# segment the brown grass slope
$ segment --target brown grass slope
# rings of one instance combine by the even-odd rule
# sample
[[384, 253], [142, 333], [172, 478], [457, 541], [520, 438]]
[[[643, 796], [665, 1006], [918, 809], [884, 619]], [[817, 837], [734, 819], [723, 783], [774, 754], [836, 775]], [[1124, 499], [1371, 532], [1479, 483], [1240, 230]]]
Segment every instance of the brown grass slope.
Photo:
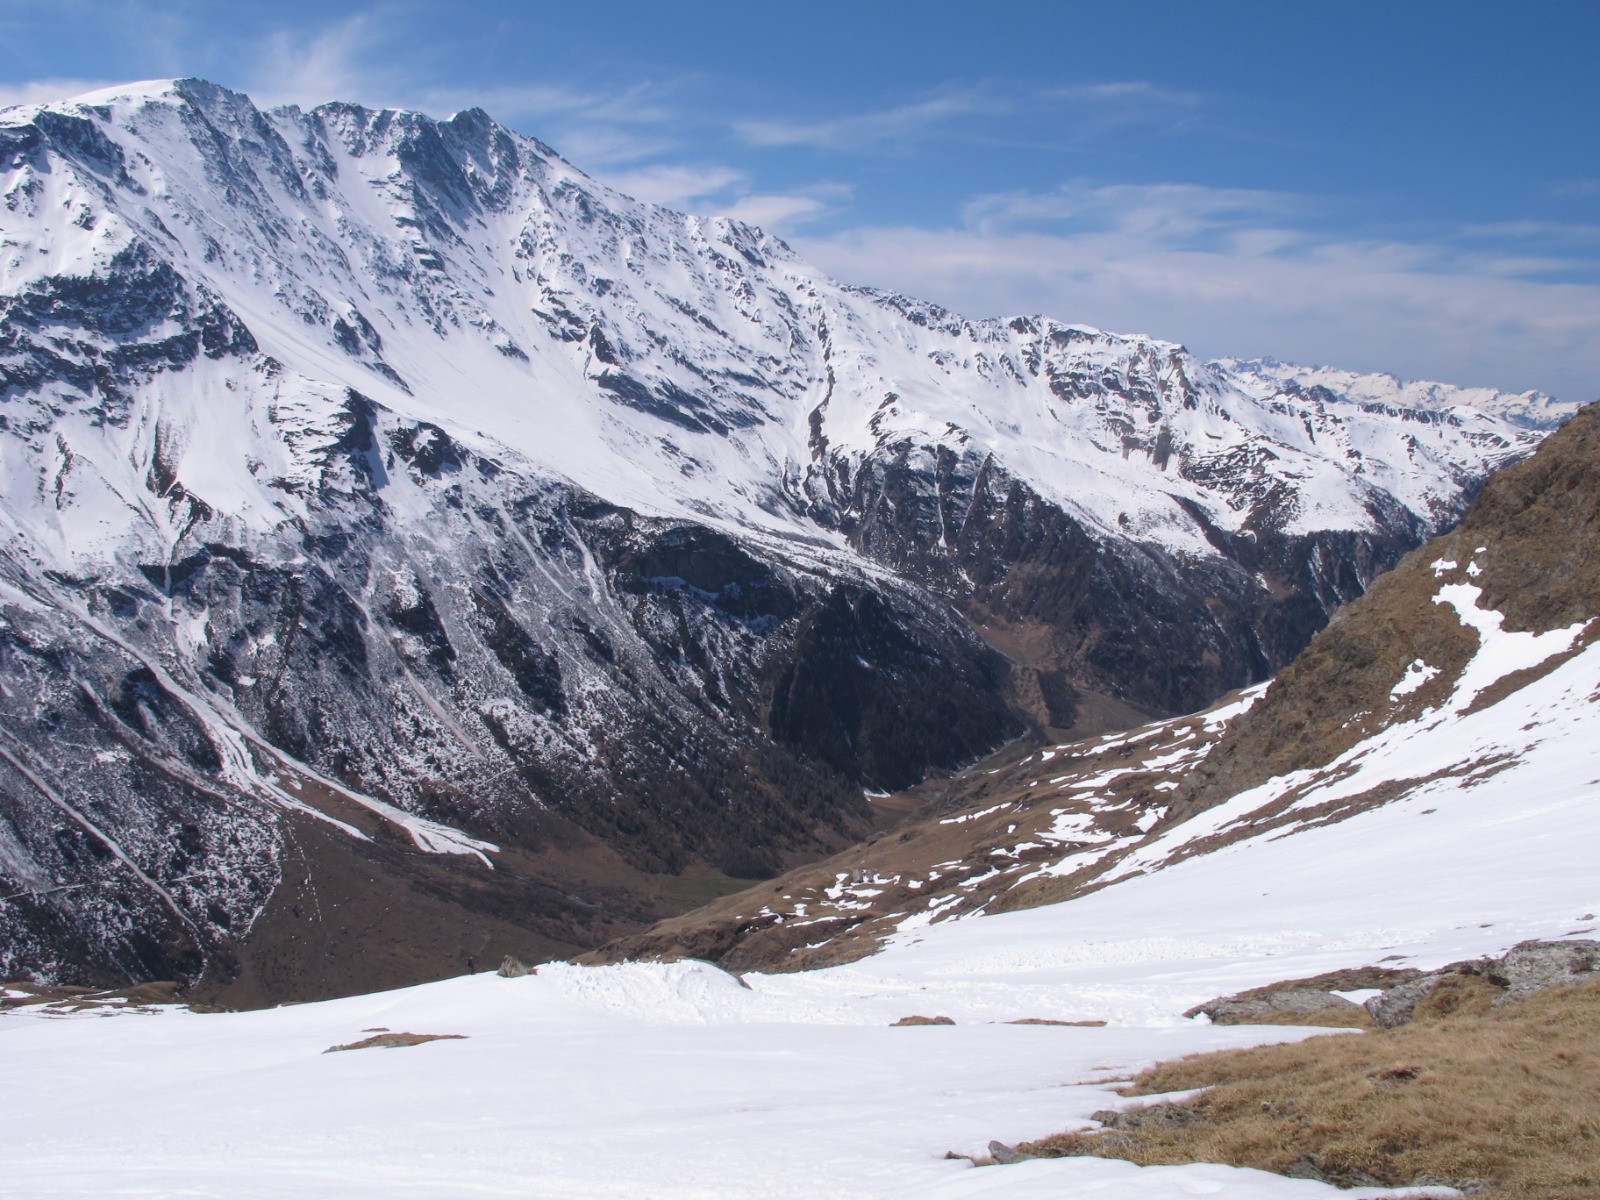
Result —
[[[1107, 837], [1135, 842], [1144, 814], [1166, 805], [1169, 796], [1158, 787], [1175, 776], [1180, 768], [1138, 769], [1145, 756], [1159, 759], [1175, 744], [1193, 752], [1213, 739], [1203, 716], [1163, 723], [1152, 735], [1108, 749], [1100, 738], [1043, 749], [1016, 744], [953, 779], [932, 781], [892, 798], [896, 822], [869, 841], [623, 939], [580, 957], [583, 962], [608, 962], [628, 958], [702, 957], [732, 970], [802, 970], [854, 960], [872, 953], [907, 914], [937, 905], [941, 920], [986, 906], [992, 911], [1065, 899], [1087, 881], [1087, 873], [1039, 878], [1019, 886], [1017, 881], [1079, 849], [1102, 845]], [[1051, 832], [1058, 815], [1083, 818], [1081, 845]], [[1087, 793], [1073, 787], [1080, 780], [1103, 776], [1110, 770], [1119, 776]]]
[[1194, 1056], [1155, 1067], [1135, 1078], [1125, 1094], [1148, 1095], [1207, 1088], [1192, 1104], [1162, 1104], [1103, 1116], [1110, 1129], [1057, 1135], [1017, 1148], [1039, 1156], [1093, 1155], [1122, 1158], [1146, 1165], [1215, 1162], [1323, 1179], [1344, 1185], [1490, 1182], [1495, 1200], [1589, 1200], [1600, 1195], [1600, 980], [1580, 987], [1551, 989], [1491, 1012], [1489, 992], [1466, 987], [1435, 995], [1414, 1023], [1396, 1029]]
[[[1505, 613], [1505, 629], [1543, 632], [1600, 615], [1600, 404], [1590, 404], [1546, 440], [1531, 458], [1492, 475], [1456, 529], [1411, 552], [1393, 571], [1377, 579], [1365, 595], [1342, 608], [1294, 662], [1279, 673], [1266, 697], [1238, 721], [1181, 792], [1169, 824], [1286, 772], [1322, 766], [1377, 729], [1443, 699], [1477, 646], [1477, 634], [1461, 625], [1453, 608], [1432, 602], [1440, 584], [1430, 564], [1442, 560], [1464, 566], [1475, 560], [1483, 572], [1471, 581], [1483, 589], [1482, 606]], [[1438, 677], [1397, 704], [1388, 695], [1411, 662], [1419, 658], [1441, 670]]]

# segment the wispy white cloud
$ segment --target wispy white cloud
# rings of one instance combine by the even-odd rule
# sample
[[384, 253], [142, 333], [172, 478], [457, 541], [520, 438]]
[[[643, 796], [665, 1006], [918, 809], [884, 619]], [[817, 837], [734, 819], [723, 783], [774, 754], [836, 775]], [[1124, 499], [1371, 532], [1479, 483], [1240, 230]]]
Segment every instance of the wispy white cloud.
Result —
[[[903, 290], [978, 316], [1030, 311], [1183, 341], [1202, 354], [1260, 354], [1472, 384], [1542, 389], [1582, 401], [1600, 396], [1600, 285], [1539, 279], [1552, 260], [1466, 254], [1449, 242], [1355, 240], [1282, 225], [1299, 203], [1296, 197], [1185, 187], [1080, 187], [1026, 201], [985, 199], [966, 228], [934, 230], [882, 226], [795, 240], [798, 248], [840, 278]], [[1037, 216], [1068, 214], [1054, 226]]]
[[1279, 192], [1182, 184], [1094, 184], [1074, 180], [1047, 192], [1015, 191], [977, 196], [965, 206], [963, 216], [968, 226], [991, 233], [1044, 226], [1070, 227], [1082, 230], [1118, 229], [1153, 239], [1169, 240], [1230, 232], [1260, 231], [1263, 226], [1284, 221], [1306, 206], [1300, 198]]
[[1581, 197], [1600, 196], [1600, 178], [1587, 178], [1566, 181], [1555, 185], [1549, 189], [1552, 195], [1563, 197]]
[[758, 226], [767, 231], [783, 233], [795, 227], [817, 219], [830, 211], [830, 205], [815, 196], [774, 194], [754, 194], [740, 197], [737, 201], [717, 214]]
[[405, 25], [389, 18], [389, 7], [375, 7], [320, 26], [278, 29], [234, 64], [239, 84], [261, 103], [310, 106], [332, 100], [348, 100], [371, 106], [409, 108], [444, 117], [467, 108], [483, 108], [499, 121], [544, 139], [572, 160], [594, 168], [641, 162], [677, 150], [680, 141], [669, 129], [678, 115], [671, 100], [681, 81], [639, 80], [625, 88], [591, 88], [557, 80], [492, 86], [431, 84], [427, 73], [418, 69], [415, 49], [397, 43], [396, 29]]
[[[376, 7], [316, 28], [280, 29], [236, 65], [240, 85], [262, 103], [292, 103], [309, 106], [336, 99], [380, 107], [410, 108], [441, 117], [469, 108], [482, 108], [498, 121], [541, 139], [584, 169], [603, 171], [646, 163], [682, 149], [672, 97], [680, 81], [640, 80], [625, 88], [594, 88], [557, 80], [490, 86], [433, 84], [426, 72], [417, 69], [414, 49], [395, 45], [395, 22], [385, 18], [386, 9]], [[638, 177], [641, 198], [657, 199], [645, 178]], [[657, 201], [668, 204], [692, 197], [672, 195], [670, 187]]]
[[1169, 121], [1193, 112], [1200, 107], [1203, 97], [1141, 80], [1029, 88], [990, 84], [970, 86], [950, 85], [922, 99], [889, 107], [820, 120], [746, 119], [732, 123], [735, 134], [754, 146], [804, 146], [837, 151], [867, 152], [883, 145], [944, 135], [974, 118], [1001, 117], [1021, 111], [1055, 110], [1070, 115], [1075, 133], [1100, 132], [1109, 126], [1152, 121]]
[[743, 172], [724, 166], [699, 167], [659, 164], [621, 172], [601, 172], [599, 177], [603, 183], [636, 198], [664, 206], [681, 208], [696, 200], [726, 192], [730, 187], [743, 183], [746, 177]]
[[1466, 225], [1460, 231], [1462, 237], [1492, 239], [1549, 239], [1579, 243], [1600, 243], [1600, 224], [1573, 222], [1520, 220]]
[[736, 219], [771, 232], [785, 233], [837, 211], [839, 204], [850, 196], [850, 189], [842, 184], [820, 183], [801, 190], [784, 193], [750, 192], [748, 175], [729, 166], [699, 166], [652, 165], [618, 172], [600, 172], [597, 177], [604, 183], [635, 198], [679, 209]]
[[525, 121], [513, 126], [549, 142], [570, 161], [586, 170], [616, 169], [674, 153], [682, 149], [681, 141], [664, 132], [656, 129], [636, 130], [575, 120], [566, 122], [541, 121], [531, 125]]
[[1042, 89], [1037, 94], [1043, 98], [1106, 103], [1138, 102], [1165, 106], [1196, 107], [1203, 101], [1203, 94], [1190, 90], [1177, 89], [1143, 80], [1073, 83]]
[[515, 123], [520, 120], [575, 119], [597, 127], [623, 129], [671, 124], [678, 116], [672, 102], [678, 83], [642, 80], [621, 91], [584, 88], [566, 84], [546, 83], [486, 88], [426, 88], [415, 93], [416, 106], [430, 112], [451, 113], [470, 107], [481, 107], [503, 122]]
[[0, 107], [22, 104], [47, 103], [69, 99], [79, 95], [114, 86], [111, 81], [76, 78], [48, 78], [34, 80], [0, 81]]
[[925, 100], [871, 112], [854, 114], [822, 121], [742, 120], [734, 123], [733, 128], [747, 143], [760, 146], [788, 146], [807, 145], [832, 149], [858, 149], [931, 131], [955, 119], [1001, 111], [1009, 107], [1010, 101], [975, 89], [942, 94]]
[[408, 89], [401, 73], [379, 53], [388, 31], [372, 12], [363, 12], [315, 29], [279, 29], [264, 40], [253, 57], [240, 63], [242, 84], [259, 103], [311, 106], [331, 100], [348, 100], [377, 107], [397, 105]]

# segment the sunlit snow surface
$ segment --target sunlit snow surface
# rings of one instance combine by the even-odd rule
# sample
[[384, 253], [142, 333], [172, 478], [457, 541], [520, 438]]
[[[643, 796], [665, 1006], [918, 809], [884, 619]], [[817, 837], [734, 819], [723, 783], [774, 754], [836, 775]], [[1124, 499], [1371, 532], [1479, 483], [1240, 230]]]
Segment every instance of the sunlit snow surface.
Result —
[[[529, 979], [465, 978], [374, 996], [246, 1014], [48, 1018], [15, 1014], [0, 1022], [0, 1061], [11, 1096], [0, 1160], [8, 1195], [31, 1197], [183, 1196], [866, 1197], [1292, 1197], [1384, 1195], [1214, 1166], [1146, 1169], [1112, 1161], [1066, 1160], [981, 1169], [941, 1158], [1087, 1124], [1089, 1113], [1118, 1101], [1101, 1081], [1185, 1052], [1302, 1035], [1300, 1030], [1208, 1027], [1179, 1015], [1199, 1001], [1248, 986], [1378, 961], [1423, 967], [1584, 930], [1600, 903], [1593, 848], [1600, 842], [1600, 744], [1590, 735], [1600, 686], [1600, 646], [1591, 646], [1490, 709], [1445, 721], [1412, 721], [1409, 746], [1374, 747], [1355, 774], [1392, 779], [1392, 762], [1514, 751], [1512, 764], [1469, 785], [1444, 779], [1340, 823], [1249, 839], [1056, 906], [916, 928], [878, 956], [827, 971], [736, 979], [705, 965], [545, 966]], [[468, 1037], [405, 1049], [322, 1054], [374, 1027]], [[1105, 1029], [1001, 1025], [1025, 1017], [1109, 1021]], [[888, 1028], [912, 1013], [954, 1017], [955, 1027]]]

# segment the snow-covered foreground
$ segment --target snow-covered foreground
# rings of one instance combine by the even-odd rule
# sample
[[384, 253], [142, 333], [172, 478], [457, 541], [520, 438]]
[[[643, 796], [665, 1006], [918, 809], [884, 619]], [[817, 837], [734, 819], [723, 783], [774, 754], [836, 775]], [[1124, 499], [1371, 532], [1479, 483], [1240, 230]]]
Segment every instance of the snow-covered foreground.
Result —
[[[1404, 784], [1397, 798], [1336, 823], [1271, 829], [1179, 862], [1168, 853], [1300, 778], [1286, 777], [1158, 835], [1142, 861], [1151, 870], [1060, 905], [904, 929], [883, 953], [854, 964], [808, 973], [735, 977], [707, 964], [547, 965], [531, 978], [467, 977], [385, 994], [252, 1013], [203, 1015], [180, 1011], [63, 1017], [25, 1008], [0, 1019], [0, 1072], [9, 1099], [0, 1137], [0, 1175], [7, 1197], [547, 1197], [1140, 1197], [1382, 1196], [1212, 1165], [1160, 1168], [1077, 1158], [981, 1169], [944, 1157], [1085, 1125], [1092, 1111], [1118, 1103], [1109, 1083], [1161, 1058], [1310, 1034], [1307, 1030], [1210, 1026], [1180, 1016], [1197, 1002], [1257, 985], [1383, 961], [1424, 968], [1505, 950], [1522, 939], [1592, 935], [1600, 900], [1600, 743], [1592, 735], [1600, 692], [1600, 643], [1589, 644], [1491, 706], [1469, 707], [1489, 681], [1568, 650], [1581, 627], [1543, 635], [1504, 632], [1467, 584], [1439, 592], [1484, 639], [1449, 700], [1362, 742], [1307, 798]], [[377, 1029], [464, 1038], [324, 1055]], [[954, 1026], [889, 1027], [911, 1014], [953, 1017]], [[1006, 1024], [1026, 1018], [1107, 1022], [1103, 1028]]]
[[[1140, 1168], [1114, 1161], [1062, 1160], [980, 1169], [941, 1157], [1070, 1128], [1117, 1100], [1103, 1080], [1188, 1052], [1305, 1035], [1285, 1028], [1211, 1027], [1179, 1016], [1192, 1003], [1246, 986], [1394, 957], [1424, 967], [1570, 931], [1600, 904], [1600, 887], [1590, 870], [1600, 819], [1582, 764], [1594, 750], [1564, 740], [1480, 785], [1372, 810], [1337, 825], [1248, 841], [1058, 906], [921, 928], [873, 959], [819, 972], [737, 979], [706, 965], [544, 966], [534, 978], [469, 977], [378, 995], [251, 1013], [43, 1017], [15, 1014], [0, 1023], [0, 1062], [9, 1098], [0, 1164], [9, 1197], [616, 1197], [1288, 1197], [1384, 1195], [1215, 1166]], [[322, 1054], [375, 1028], [467, 1037], [406, 1048]], [[1027, 1017], [1109, 1021], [1105, 1028], [1003, 1025]], [[889, 1028], [889, 1021], [912, 1014], [953, 1016], [956, 1026]]]
[[[760, 982], [751, 992], [711, 967], [684, 965], [550, 970], [518, 981], [483, 975], [374, 996], [256, 1013], [6, 1022], [1, 1052], [10, 1096], [0, 1168], [11, 1197], [197, 1196], [218, 1197], [859, 1197], [1135, 1195], [1316, 1196], [1322, 1187], [1218, 1167], [1142, 1170], [1120, 1163], [1076, 1161], [979, 1170], [940, 1157], [948, 1148], [980, 1152], [991, 1136], [1041, 1135], [1077, 1121], [1112, 1098], [1090, 1082], [1160, 1056], [1257, 1040], [1261, 1031], [1190, 1026], [1090, 1029], [993, 1025], [890, 1029], [881, 1017], [900, 1008], [858, 985], [851, 974]], [[467, 1035], [467, 1040], [326, 1055], [321, 1051], [375, 1026]], [[960, 984], [924, 993], [935, 1006], [966, 991]]]

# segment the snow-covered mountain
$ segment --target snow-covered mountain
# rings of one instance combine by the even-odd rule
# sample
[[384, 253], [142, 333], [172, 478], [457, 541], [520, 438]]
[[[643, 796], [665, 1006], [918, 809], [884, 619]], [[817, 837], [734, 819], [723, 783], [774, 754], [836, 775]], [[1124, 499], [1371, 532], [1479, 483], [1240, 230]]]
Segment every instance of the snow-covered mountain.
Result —
[[871, 828], [861, 788], [897, 788], [979, 756], [1031, 724], [1063, 730], [1194, 708], [1285, 664], [1330, 614], [1421, 539], [1451, 524], [1488, 472], [1529, 452], [1541, 435], [1479, 408], [1374, 404], [1193, 359], [1182, 347], [1034, 318], [971, 322], [934, 306], [829, 280], [760, 229], [665, 211], [608, 191], [551, 151], [471, 110], [446, 121], [343, 104], [259, 111], [244, 95], [181, 79], [0, 112], [0, 874], [0, 972], [207, 978], [258, 998], [417, 979], [502, 942], [529, 957], [595, 944], [670, 907], [660, 880], [690, 873], [755, 876], [840, 847]]
[[[1551, 920], [1542, 933], [1593, 934], [1592, 844], [1600, 762], [1600, 406], [1591, 404], [1546, 441], [1532, 458], [1492, 477], [1458, 528], [1418, 549], [1338, 615], [1284, 672], [1201, 713], [1076, 742], [1031, 748], [953, 781], [921, 822], [610, 947], [598, 958], [691, 954], [736, 969], [791, 970], [862, 958], [886, 946], [908, 948], [929, 929], [988, 913], [1052, 906], [1034, 920], [1040, 928], [1138, 922], [1170, 906], [1197, 928], [1321, 928], [1329, 938], [1371, 936], [1327, 927], [1342, 892], [1369, 890], [1390, 909], [1396, 939], [1426, 912], [1529, 931], [1532, 918]], [[946, 948], [983, 934], [945, 937]]]
[[1324, 366], [1301, 366], [1267, 358], [1247, 359], [1217, 359], [1214, 365], [1228, 372], [1246, 390], [1264, 400], [1294, 387], [1303, 390], [1322, 389], [1341, 400], [1393, 409], [1445, 410], [1466, 406], [1500, 416], [1523, 428], [1550, 430], [1572, 416], [1581, 406], [1579, 402], [1558, 400], [1539, 391], [1513, 393], [1491, 388], [1471, 388], [1434, 381], [1404, 380], [1388, 373], [1361, 373]]

